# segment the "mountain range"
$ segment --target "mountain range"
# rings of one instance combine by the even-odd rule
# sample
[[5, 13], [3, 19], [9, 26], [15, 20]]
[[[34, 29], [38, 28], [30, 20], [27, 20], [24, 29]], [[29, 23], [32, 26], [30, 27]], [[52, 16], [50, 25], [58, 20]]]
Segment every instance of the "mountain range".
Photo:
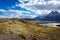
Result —
[[38, 16], [33, 19], [35, 20], [45, 20], [56, 21], [60, 21], [60, 13], [57, 11], [53, 11], [51, 12], [44, 16], [45, 15], [41, 16]]

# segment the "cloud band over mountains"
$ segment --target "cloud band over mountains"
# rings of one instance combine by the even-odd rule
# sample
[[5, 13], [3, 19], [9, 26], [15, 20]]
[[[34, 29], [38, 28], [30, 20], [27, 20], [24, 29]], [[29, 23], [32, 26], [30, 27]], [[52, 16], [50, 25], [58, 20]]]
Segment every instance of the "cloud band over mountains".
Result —
[[[25, 4], [23, 0], [22, 0], [22, 4], [17, 5], [23, 7], [27, 8], [31, 9], [29, 8], [36, 10], [34, 9], [39, 10], [60, 10], [60, 1], [58, 0], [50, 0], [46, 2], [47, 1], [41, 0], [25, 0], [26, 1], [27, 1], [29, 2]], [[21, 0], [20, 1], [21, 3]]]
[[[51, 11], [56, 11], [57, 10], [57, 11], [60, 11], [60, 0], [17, 0], [18, 2], [15, 3], [15, 2], [14, 2], [15, 4], [12, 6], [11, 7], [7, 7], [8, 8], [8, 10], [5, 10], [5, 9], [0, 9], [0, 12], [4, 13], [3, 15], [0, 14], [0, 17], [4, 17], [7, 18], [8, 17], [8, 18], [14, 18], [17, 17], [17, 18], [33, 18], [36, 17], [37, 15], [45, 15], [51, 12]], [[23, 8], [23, 11], [22, 8]], [[7, 3], [5, 2], [5, 3]], [[20, 2], [18, 3], [18, 2]], [[13, 0], [14, 1], [14, 0]], [[16, 0], [15, 1], [16, 1]], [[13, 4], [13, 3], [12, 3]], [[8, 5], [7, 5], [8, 6]], [[18, 8], [19, 7], [19, 8]], [[25, 10], [24, 9], [25, 9]], [[27, 11], [26, 11], [27, 10]], [[7, 16], [6, 16], [7, 15]]]

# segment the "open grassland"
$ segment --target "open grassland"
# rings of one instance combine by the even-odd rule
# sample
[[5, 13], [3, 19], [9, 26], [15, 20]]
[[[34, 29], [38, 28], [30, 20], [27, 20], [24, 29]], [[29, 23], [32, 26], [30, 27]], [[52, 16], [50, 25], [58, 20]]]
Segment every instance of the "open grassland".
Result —
[[[54, 27], [50, 28], [37, 25], [41, 22], [37, 21], [33, 21], [23, 20], [16, 20], [12, 21], [14, 20], [10, 20], [4, 19], [6, 20], [0, 20], [0, 39], [3, 40], [4, 37], [6, 40], [60, 40], [60, 28], [52, 28]], [[6, 36], [6, 37], [5, 38], [5, 36]], [[11, 38], [12, 37], [14, 38]]]

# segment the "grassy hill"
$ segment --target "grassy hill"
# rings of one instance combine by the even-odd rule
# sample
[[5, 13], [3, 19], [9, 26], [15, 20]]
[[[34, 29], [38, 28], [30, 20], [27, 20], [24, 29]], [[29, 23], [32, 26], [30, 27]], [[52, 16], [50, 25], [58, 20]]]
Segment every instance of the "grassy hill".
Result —
[[[39, 21], [30, 20], [26, 20], [12, 19], [1, 19], [0, 22], [0, 35], [3, 35], [1, 36], [2, 38], [4, 34], [5, 36], [10, 34], [11, 35], [17, 35], [15, 36], [19, 38], [16, 39], [21, 40], [19, 39], [24, 40], [60, 40], [60, 28], [52, 28], [54, 27], [50, 28], [37, 25], [41, 22]], [[0, 39], [1, 39], [1, 38], [0, 37]], [[12, 39], [11, 38], [11, 40], [12, 40]]]

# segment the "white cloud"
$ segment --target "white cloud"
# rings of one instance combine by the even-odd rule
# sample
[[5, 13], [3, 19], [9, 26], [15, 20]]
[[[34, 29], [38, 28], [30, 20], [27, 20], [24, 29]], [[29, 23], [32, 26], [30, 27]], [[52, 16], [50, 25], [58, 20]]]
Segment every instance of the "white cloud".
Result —
[[[16, 4], [16, 6], [23, 8], [26, 8], [24, 9], [32, 11], [32, 12], [27, 11], [17, 10], [6, 10], [0, 9], [1, 12], [2, 10], [2, 12], [7, 14], [10, 13], [11, 15], [7, 17], [11, 18], [13, 17], [22, 18], [30, 18], [28, 17], [32, 18], [37, 17], [35, 16], [40, 15], [44, 14], [45, 15], [49, 13], [54, 10], [55, 11], [56, 10], [60, 10], [60, 1], [58, 0], [50, 0], [47, 2], [43, 0], [17, 0], [21, 3], [20, 4]], [[26, 1], [28, 1], [28, 3], [23, 3]], [[15, 6], [12, 6], [12, 8], [15, 8]], [[37, 13], [35, 14], [37, 15], [33, 15], [33, 13], [31, 13], [34, 12], [34, 14]]]
[[[56, 10], [60, 10], [60, 0], [50, 0], [47, 2], [43, 0], [28, 0], [27, 1], [29, 1], [29, 2], [25, 4], [24, 2], [25, 0], [19, 0], [20, 3], [22, 1], [22, 4], [16, 4], [19, 6], [28, 10], [30, 10], [38, 14], [43, 14], [45, 11], [46, 15], [48, 11], [48, 13], [53, 10], [55, 11]], [[46, 10], [47, 10], [47, 11], [46, 12]], [[50, 10], [50, 11], [49, 12], [49, 10]]]
[[0, 14], [0, 18], [8, 18], [5, 16], [1, 16]]
[[52, 1], [60, 1], [60, 0], [49, 0]]
[[[0, 17], [1, 17], [4, 18], [2, 17], [7, 18], [33, 18], [37, 15], [32, 15], [32, 13], [28, 11], [16, 10], [8, 10], [0, 9], [0, 12], [4, 13], [5, 15], [8, 14], [7, 16], [0, 15]], [[25, 14], [24, 15], [24, 13], [25, 13]]]

